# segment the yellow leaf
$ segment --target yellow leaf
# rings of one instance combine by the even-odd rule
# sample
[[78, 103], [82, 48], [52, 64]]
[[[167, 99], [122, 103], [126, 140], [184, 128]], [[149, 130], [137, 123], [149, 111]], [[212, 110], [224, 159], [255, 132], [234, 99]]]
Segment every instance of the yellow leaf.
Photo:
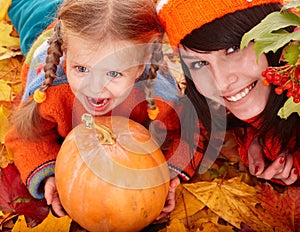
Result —
[[218, 226], [211, 222], [206, 222], [202, 223], [201, 227], [201, 231], [200, 229], [197, 231], [206, 232], [218, 232], [220, 231], [218, 227]]
[[262, 212], [261, 211], [259, 217], [256, 212], [257, 210], [255, 206], [259, 203], [256, 197], [256, 189], [240, 181], [238, 177], [227, 180], [223, 180], [217, 179], [211, 182], [199, 182], [192, 184], [185, 184], [184, 187], [198, 198], [202, 202], [215, 213], [225, 220], [229, 223], [240, 229], [242, 222], [249, 226], [256, 231], [272, 231], [276, 224], [276, 227], [281, 229], [276, 231], [291, 231], [289, 226], [281, 224], [279, 227], [277, 221], [273, 226], [271, 221], [263, 222]]
[[59, 218], [53, 216], [51, 212], [50, 212], [46, 219], [40, 224], [37, 226], [33, 228], [28, 228], [25, 219], [23, 215], [19, 217], [13, 228], [12, 232], [55, 232], [69, 232], [71, 223], [72, 220], [67, 216], [66, 216]]
[[22, 88], [21, 78], [20, 74], [23, 61], [23, 57], [15, 57], [17, 58], [13, 58], [2, 60], [0, 60], [0, 104], [7, 106], [5, 107], [11, 110], [19, 105], [19, 102], [21, 98]]
[[10, 101], [11, 97], [11, 88], [7, 83], [7, 82], [1, 79], [0, 80], [0, 101]]
[[176, 205], [175, 209], [171, 212], [170, 217], [171, 220], [176, 218], [177, 219], [187, 219], [185, 218], [193, 215], [205, 207], [205, 205], [200, 201], [192, 194], [180, 185], [176, 188]]
[[0, 106], [0, 123], [1, 121], [0, 130], [0, 143], [3, 144], [4, 144], [4, 139], [5, 135], [9, 128], [10, 124], [8, 118], [8, 116], [10, 112], [9, 110], [1, 105]]
[[5, 213], [1, 211], [0, 212], [0, 231], [7, 231], [9, 227], [11, 229], [13, 226], [13, 219], [17, 217], [17, 215], [13, 213], [5, 212]]
[[2, 145], [2, 147], [0, 153], [0, 168], [6, 168], [8, 165], [9, 164], [13, 163], [14, 159], [13, 158], [13, 153], [8, 150], [5, 146], [6, 145]]
[[167, 228], [166, 232], [172, 232], [176, 231], [180, 232], [178, 231], [183, 232], [188, 231], [185, 227], [183, 223], [182, 223], [177, 219], [174, 220], [173, 219], [169, 226], [167, 226]]
[[4, 20], [5, 18], [6, 20], [7, 14], [8, 9], [11, 4], [12, 0], [0, 0], [0, 21]]
[[19, 47], [20, 45], [20, 41], [18, 37], [14, 37], [10, 36], [10, 34], [13, 30], [13, 26], [9, 24], [5, 23], [1, 22], [3, 23], [0, 23], [0, 43], [2, 47]]

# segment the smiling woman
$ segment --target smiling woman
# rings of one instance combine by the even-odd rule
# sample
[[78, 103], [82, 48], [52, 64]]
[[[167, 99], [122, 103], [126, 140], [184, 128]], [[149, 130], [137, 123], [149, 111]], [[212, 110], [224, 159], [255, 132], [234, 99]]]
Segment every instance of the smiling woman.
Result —
[[[236, 47], [215, 51], [206, 52], [200, 51], [194, 51], [181, 45], [179, 45], [182, 60], [189, 69], [190, 75], [197, 90], [203, 95], [218, 102], [223, 105], [238, 118], [244, 120], [250, 119], [259, 114], [264, 110], [271, 89], [263, 86], [261, 73], [265, 70], [268, 65], [265, 55], [261, 56], [257, 64], [255, 53], [252, 45], [242, 51], [241, 51]], [[191, 57], [188, 59], [185, 57]]]
[[[186, 95], [193, 102], [199, 119], [208, 131], [221, 120], [213, 120], [220, 116], [213, 102], [218, 104], [218, 109], [223, 108], [228, 112], [226, 119], [229, 127], [234, 129], [237, 141], [240, 146], [240, 154], [243, 161], [249, 168], [251, 173], [262, 178], [289, 185], [297, 181], [300, 170], [300, 118], [297, 114], [290, 115], [288, 119], [284, 120], [277, 116], [277, 112], [283, 105], [288, 98], [283, 95], [276, 95], [274, 91], [275, 85], [264, 86], [262, 82], [263, 78], [262, 73], [268, 66], [282, 66], [280, 59], [281, 51], [264, 53], [257, 59], [253, 43], [243, 50], [239, 49], [243, 35], [258, 24], [270, 13], [280, 11], [283, 1], [279, 0], [255, 0], [251, 1], [243, 0], [210, 1], [198, 0], [161, 0], [156, 7], [161, 21], [164, 26], [172, 45], [178, 47], [187, 82]], [[195, 121], [188, 118], [186, 124], [193, 128]], [[193, 143], [193, 135], [188, 134], [187, 139]]]

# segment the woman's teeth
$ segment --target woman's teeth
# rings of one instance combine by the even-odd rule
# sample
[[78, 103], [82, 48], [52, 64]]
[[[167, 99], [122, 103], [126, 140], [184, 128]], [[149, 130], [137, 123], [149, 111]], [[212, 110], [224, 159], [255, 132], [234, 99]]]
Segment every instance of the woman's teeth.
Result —
[[99, 99], [95, 98], [87, 97], [89, 102], [94, 106], [96, 107], [100, 107], [105, 105], [108, 101], [108, 100], [107, 98], [103, 99]]
[[235, 102], [240, 100], [246, 96], [247, 96], [250, 91], [255, 87], [256, 83], [255, 81], [254, 83], [253, 83], [240, 92], [233, 96], [227, 97], [225, 97], [225, 99], [231, 102]]

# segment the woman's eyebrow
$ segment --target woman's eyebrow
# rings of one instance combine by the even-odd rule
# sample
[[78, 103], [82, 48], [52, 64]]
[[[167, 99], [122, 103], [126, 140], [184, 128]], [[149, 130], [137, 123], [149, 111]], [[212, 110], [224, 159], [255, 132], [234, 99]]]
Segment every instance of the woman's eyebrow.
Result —
[[[185, 59], [197, 59], [197, 56], [193, 55], [185, 54], [180, 53], [180, 56]], [[209, 54], [212, 52], [208, 51], [194, 51], [200, 54]]]

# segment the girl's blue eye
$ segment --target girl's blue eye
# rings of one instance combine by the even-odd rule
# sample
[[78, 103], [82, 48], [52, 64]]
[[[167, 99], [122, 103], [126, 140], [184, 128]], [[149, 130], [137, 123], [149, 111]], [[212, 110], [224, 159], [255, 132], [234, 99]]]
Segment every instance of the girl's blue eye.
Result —
[[81, 66], [77, 66], [76, 68], [79, 72], [84, 73], [86, 73], [90, 71], [85, 67]]
[[239, 51], [239, 47], [237, 46], [233, 46], [227, 49], [226, 50], [226, 55], [228, 55]]
[[122, 74], [116, 71], [110, 71], [106, 73], [108, 74], [105, 75], [107, 75], [113, 78], [114, 78], [118, 77]]
[[190, 68], [193, 69], [200, 69], [206, 65], [208, 65], [208, 62], [204, 61], [194, 61], [196, 62], [192, 62], [190, 65]]

